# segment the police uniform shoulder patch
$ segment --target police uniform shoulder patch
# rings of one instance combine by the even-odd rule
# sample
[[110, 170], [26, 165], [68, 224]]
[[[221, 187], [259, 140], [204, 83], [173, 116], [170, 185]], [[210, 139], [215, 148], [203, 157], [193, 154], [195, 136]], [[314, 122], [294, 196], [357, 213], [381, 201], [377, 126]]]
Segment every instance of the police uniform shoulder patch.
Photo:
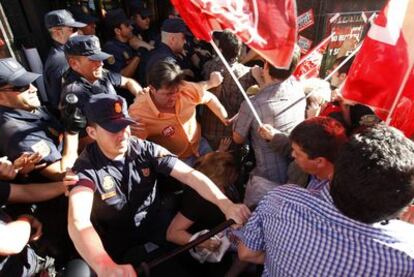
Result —
[[107, 63], [111, 65], [115, 64], [115, 57], [114, 56], [111, 56], [107, 59]]
[[42, 158], [46, 157], [50, 154], [51, 150], [48, 144], [45, 140], [41, 140], [31, 146], [31, 148], [34, 152], [38, 152], [42, 157]]
[[106, 176], [103, 178], [103, 182], [102, 187], [105, 192], [106, 193], [101, 194], [101, 199], [104, 200], [116, 196], [115, 182], [112, 176]]
[[108, 175], [103, 178], [103, 182], [102, 186], [105, 191], [110, 191], [114, 189], [115, 187], [115, 182], [113, 178], [113, 177]]

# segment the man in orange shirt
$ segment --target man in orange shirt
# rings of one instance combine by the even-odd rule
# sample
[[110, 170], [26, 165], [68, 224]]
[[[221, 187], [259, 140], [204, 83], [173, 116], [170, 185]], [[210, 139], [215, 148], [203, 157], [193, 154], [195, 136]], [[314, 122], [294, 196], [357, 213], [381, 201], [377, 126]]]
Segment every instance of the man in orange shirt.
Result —
[[226, 111], [217, 98], [217, 97], [206, 90], [220, 85], [223, 79], [219, 72], [212, 72], [208, 81], [196, 83], [183, 81], [185, 75], [178, 65], [169, 61], [160, 61], [153, 65], [148, 75], [149, 92], [137, 97], [135, 101], [129, 109], [130, 116], [135, 120], [145, 124], [143, 129], [133, 128], [132, 134], [144, 139], [148, 139], [165, 147], [185, 162], [190, 165], [194, 163], [197, 157], [211, 151], [211, 148], [206, 140], [201, 137], [201, 130], [199, 125], [196, 120], [196, 106], [200, 104], [205, 104], [225, 125], [229, 124]]

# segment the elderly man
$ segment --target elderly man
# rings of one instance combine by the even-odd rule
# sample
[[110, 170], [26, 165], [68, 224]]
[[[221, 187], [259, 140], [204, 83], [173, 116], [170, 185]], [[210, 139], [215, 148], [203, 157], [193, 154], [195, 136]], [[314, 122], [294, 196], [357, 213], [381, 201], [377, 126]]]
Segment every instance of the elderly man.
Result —
[[160, 244], [165, 240], [165, 229], [167, 224], [158, 215], [159, 196], [157, 183], [158, 175], [171, 176], [190, 186], [205, 198], [217, 205], [228, 218], [234, 218], [237, 223], [243, 223], [250, 214], [246, 206], [233, 204], [206, 176], [181, 162], [177, 157], [161, 146], [131, 136], [129, 125], [135, 123], [127, 114], [125, 101], [120, 96], [100, 94], [91, 97], [86, 112], [89, 126], [87, 128], [88, 135], [96, 141], [86, 147], [73, 168], [79, 180], [69, 194], [69, 205], [68, 230], [77, 250], [90, 266], [97, 272], [98, 276], [136, 276], [131, 263], [137, 266], [140, 262], [134, 249], [149, 242]]
[[61, 92], [62, 77], [63, 75], [69, 67], [64, 54], [63, 46], [74, 33], [74, 28], [86, 27], [86, 24], [75, 21], [71, 13], [66, 10], [55, 10], [45, 14], [45, 25], [49, 32], [54, 44], [50, 50], [44, 66], [43, 76], [48, 99], [49, 107], [56, 115], [57, 113]]
[[195, 83], [183, 81], [184, 75], [183, 71], [175, 63], [168, 61], [161, 61], [153, 65], [148, 75], [149, 91], [143, 95], [139, 96], [129, 110], [132, 118], [144, 124], [144, 130], [140, 132], [132, 132], [142, 138], [146, 138], [159, 144], [166, 148], [190, 165], [192, 165], [198, 157], [212, 150], [206, 140], [201, 137], [201, 129], [195, 118], [196, 106], [200, 104], [206, 104], [213, 112], [224, 124], [228, 125], [227, 113], [225, 109], [214, 95], [206, 90], [210, 88], [218, 86], [222, 81], [222, 75], [218, 72], [213, 72], [210, 76], [209, 81]]

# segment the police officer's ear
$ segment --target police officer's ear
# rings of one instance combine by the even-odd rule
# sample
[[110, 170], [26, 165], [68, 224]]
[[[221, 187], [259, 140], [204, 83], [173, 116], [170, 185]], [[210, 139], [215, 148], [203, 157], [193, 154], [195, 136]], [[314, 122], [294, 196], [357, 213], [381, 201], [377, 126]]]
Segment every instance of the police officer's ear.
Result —
[[79, 61], [76, 57], [72, 56], [68, 56], [67, 58], [69, 66], [76, 71], [78, 70], [79, 66]]
[[92, 126], [87, 126], [86, 129], [86, 131], [90, 138], [93, 138], [91, 139], [96, 140], [96, 128]]

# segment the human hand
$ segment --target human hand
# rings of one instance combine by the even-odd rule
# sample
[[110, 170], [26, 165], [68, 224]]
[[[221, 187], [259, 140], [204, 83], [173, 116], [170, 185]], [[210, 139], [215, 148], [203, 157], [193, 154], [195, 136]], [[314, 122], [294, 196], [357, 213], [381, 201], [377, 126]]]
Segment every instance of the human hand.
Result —
[[231, 203], [227, 208], [224, 213], [226, 217], [226, 219], [232, 219], [236, 222], [236, 226], [234, 226], [235, 228], [239, 227], [245, 223], [248, 219], [249, 218], [251, 213], [249, 209], [246, 205], [242, 204], [237, 204]]
[[259, 67], [261, 66], [256, 65], [251, 68], [251, 73], [255, 80], [257, 81], [263, 79], [263, 68]]
[[230, 137], [225, 137], [220, 140], [220, 143], [218, 147], [217, 152], [227, 152], [232, 142], [232, 138]]
[[210, 84], [210, 88], [213, 88], [218, 86], [223, 82], [223, 78], [222, 74], [218, 71], [215, 71], [210, 73], [209, 84]]
[[273, 136], [277, 133], [277, 129], [276, 129], [269, 124], [264, 124], [260, 126], [258, 130], [259, 135], [265, 140], [269, 141], [272, 140]]
[[42, 155], [38, 152], [33, 153], [25, 152], [15, 160], [14, 160], [13, 164], [15, 168], [18, 172], [19, 173], [24, 175], [30, 173], [32, 170], [40, 168], [46, 166], [46, 163], [38, 164], [42, 159]]
[[198, 250], [202, 249], [206, 249], [212, 252], [214, 252], [218, 250], [221, 245], [221, 240], [213, 236], [213, 237], [196, 246], [197, 251]]
[[145, 48], [149, 51], [153, 49], [154, 47], [154, 46], [148, 43], [136, 36], [133, 36], [128, 42], [131, 47], [136, 50], [141, 47]]
[[17, 171], [14, 166], [12, 162], [8, 160], [9, 159], [5, 156], [0, 158], [0, 180], [12, 180], [16, 177], [17, 173]]

